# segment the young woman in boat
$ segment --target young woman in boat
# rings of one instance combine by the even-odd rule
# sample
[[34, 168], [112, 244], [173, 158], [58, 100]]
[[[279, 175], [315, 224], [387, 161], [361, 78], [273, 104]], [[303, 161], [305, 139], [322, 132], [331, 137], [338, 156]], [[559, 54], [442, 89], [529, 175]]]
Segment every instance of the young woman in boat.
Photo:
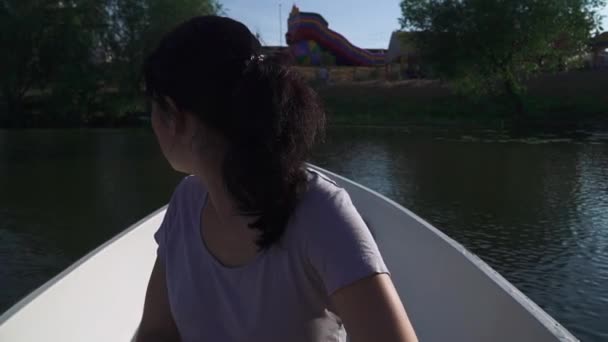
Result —
[[328, 178], [306, 167], [305, 161], [323, 131], [325, 116], [316, 94], [295, 71], [277, 59], [260, 55], [260, 44], [244, 25], [228, 18], [207, 16], [194, 18], [180, 25], [167, 35], [147, 58], [144, 68], [146, 90], [152, 102], [152, 124], [163, 154], [175, 170], [189, 174], [177, 187], [170, 201], [164, 220], [154, 236], [158, 244], [157, 257], [147, 289], [143, 316], [136, 341], [346, 341], [346, 332], [352, 342], [390, 341], [417, 341], [416, 336], [374, 239], [345, 191]]

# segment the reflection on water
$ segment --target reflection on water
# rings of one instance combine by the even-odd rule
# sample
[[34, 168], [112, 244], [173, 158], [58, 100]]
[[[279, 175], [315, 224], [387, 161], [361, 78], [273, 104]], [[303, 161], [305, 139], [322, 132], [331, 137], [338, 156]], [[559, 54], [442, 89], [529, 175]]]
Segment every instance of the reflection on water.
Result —
[[608, 340], [608, 167], [608, 145], [598, 139], [576, 140], [552, 138], [546, 139], [493, 139], [442, 132], [413, 132], [395, 129], [376, 129], [334, 128], [329, 135], [329, 143], [316, 154], [318, 164], [359, 182], [386, 195], [412, 210], [476, 253], [584, 341]]
[[[608, 189], [605, 182], [608, 171], [608, 135], [597, 134], [581, 139], [581, 134], [564, 137], [551, 136], [519, 137], [497, 136], [496, 132], [412, 131], [403, 129], [357, 128], [334, 128], [329, 131], [327, 143], [317, 151], [314, 160], [317, 164], [348, 177], [384, 194], [409, 208], [463, 244], [484, 259], [580, 338], [586, 341], [608, 340]], [[74, 130], [70, 131], [46, 131], [0, 132], [0, 265], [0, 311], [92, 249], [165, 202], [180, 177], [168, 169], [149, 130]]]
[[79, 258], [125, 228], [159, 207], [166, 201], [179, 177], [167, 167], [159, 153], [152, 135], [146, 130], [69, 130], [65, 131], [37, 130], [12, 132], [0, 131], [0, 266], [0, 312]]

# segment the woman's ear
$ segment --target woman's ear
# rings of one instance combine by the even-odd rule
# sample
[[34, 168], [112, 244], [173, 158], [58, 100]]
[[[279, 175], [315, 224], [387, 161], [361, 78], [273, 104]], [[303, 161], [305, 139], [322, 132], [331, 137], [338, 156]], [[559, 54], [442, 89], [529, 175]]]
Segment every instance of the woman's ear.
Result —
[[174, 136], [182, 134], [186, 124], [185, 119], [186, 121], [185, 115], [177, 106], [173, 100], [169, 97], [165, 95], [164, 99], [168, 106], [168, 110], [170, 119], [168, 123], [172, 134]]

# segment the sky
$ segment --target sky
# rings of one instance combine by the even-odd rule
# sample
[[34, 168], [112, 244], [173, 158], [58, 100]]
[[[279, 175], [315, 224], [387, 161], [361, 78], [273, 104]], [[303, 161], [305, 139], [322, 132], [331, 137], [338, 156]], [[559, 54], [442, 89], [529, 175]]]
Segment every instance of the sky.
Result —
[[[321, 14], [328, 22], [330, 28], [346, 37], [354, 45], [364, 48], [387, 48], [392, 32], [400, 28], [398, 20], [401, 14], [398, 0], [299, 0], [294, 2], [303, 12], [315, 12]], [[294, 1], [278, 0], [220, 0], [229, 16], [246, 24], [252, 32], [260, 34], [265, 45], [279, 45], [279, 36], [284, 46], [284, 34], [287, 28], [287, 19]], [[280, 35], [279, 12], [279, 3], [282, 3], [282, 28], [283, 36]], [[608, 18], [603, 19], [604, 30], [608, 30]], [[601, 12], [608, 17], [608, 7]]]
[[[366, 48], [387, 48], [391, 33], [399, 28], [398, 18], [400, 14], [399, 0], [299, 0], [294, 2], [303, 12], [315, 12], [321, 14], [328, 22], [330, 28], [345, 36], [354, 45]], [[246, 24], [253, 33], [260, 32], [265, 45], [279, 45], [279, 3], [282, 3], [282, 22], [283, 36], [287, 28], [287, 18], [291, 10], [294, 1], [265, 0], [220, 0], [229, 16]], [[286, 45], [283, 37], [282, 44]]]

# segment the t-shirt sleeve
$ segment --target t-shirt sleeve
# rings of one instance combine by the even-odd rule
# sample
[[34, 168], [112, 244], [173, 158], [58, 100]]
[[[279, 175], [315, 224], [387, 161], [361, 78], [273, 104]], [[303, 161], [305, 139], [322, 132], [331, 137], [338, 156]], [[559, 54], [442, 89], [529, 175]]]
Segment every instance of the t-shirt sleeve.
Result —
[[172, 195], [166, 210], [165, 215], [161, 224], [155, 233], [154, 238], [158, 246], [157, 251], [158, 259], [164, 262], [166, 257], [166, 253], [168, 242], [168, 237], [174, 226], [176, 221], [177, 211], [180, 204], [178, 202], [182, 201], [182, 197], [184, 197], [184, 193], [187, 189], [189, 187], [190, 177], [186, 177], [177, 186]]
[[173, 220], [175, 204], [172, 199], [168, 206], [161, 224], [155, 233], [154, 238], [157, 244], [157, 255], [158, 259], [165, 263], [166, 249], [167, 233], [170, 229], [171, 223]]
[[354, 206], [347, 192], [340, 188], [327, 200], [316, 201], [314, 213], [309, 214], [316, 216], [307, 230], [306, 254], [310, 263], [322, 280], [328, 297], [336, 291], [361, 279], [376, 274], [389, 273], [373, 237], [369, 229]]

